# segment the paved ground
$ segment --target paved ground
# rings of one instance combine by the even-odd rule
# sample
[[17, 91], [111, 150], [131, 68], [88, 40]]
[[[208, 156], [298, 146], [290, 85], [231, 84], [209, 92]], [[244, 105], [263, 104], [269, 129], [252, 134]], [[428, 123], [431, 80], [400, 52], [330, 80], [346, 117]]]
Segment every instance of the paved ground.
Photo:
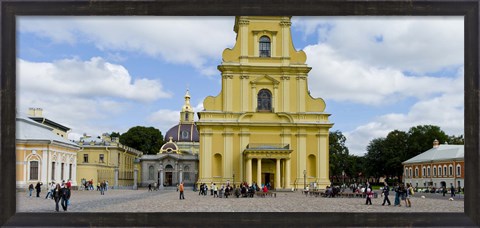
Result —
[[[365, 205], [365, 199], [359, 198], [327, 198], [306, 196], [299, 192], [278, 192], [276, 198], [214, 198], [210, 196], [199, 196], [197, 192], [189, 190], [185, 192], [185, 200], [179, 200], [178, 192], [170, 190], [148, 192], [145, 188], [138, 190], [109, 190], [102, 196], [99, 191], [72, 191], [71, 204], [67, 212], [250, 212], [254, 211], [259, 212], [408, 212], [464, 212], [464, 199], [456, 197], [454, 201], [449, 201], [448, 196], [444, 197], [439, 194], [423, 194], [417, 193], [412, 199], [412, 208], [403, 207], [385, 206], [381, 205], [383, 198], [372, 199], [373, 205]], [[55, 204], [53, 200], [44, 198], [46, 193], [42, 191], [41, 198], [28, 197], [25, 192], [17, 192], [17, 212], [54, 212]], [[390, 200], [393, 204], [394, 197], [390, 195]], [[426, 195], [424, 200], [420, 195]]]

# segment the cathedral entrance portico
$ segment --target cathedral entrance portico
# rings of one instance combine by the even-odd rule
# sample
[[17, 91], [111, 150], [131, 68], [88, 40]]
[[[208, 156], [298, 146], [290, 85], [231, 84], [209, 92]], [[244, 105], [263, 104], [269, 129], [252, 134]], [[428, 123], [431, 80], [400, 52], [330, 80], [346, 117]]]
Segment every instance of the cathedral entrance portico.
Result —
[[[269, 184], [273, 189], [290, 188], [290, 183], [288, 176], [290, 173], [290, 166], [286, 164], [289, 162], [292, 150], [289, 149], [289, 145], [271, 144], [249, 144], [243, 152], [246, 164], [245, 166], [246, 180], [249, 185], [253, 184], [253, 182], [257, 183], [259, 186], [263, 184]], [[284, 176], [283, 183], [281, 181]]]

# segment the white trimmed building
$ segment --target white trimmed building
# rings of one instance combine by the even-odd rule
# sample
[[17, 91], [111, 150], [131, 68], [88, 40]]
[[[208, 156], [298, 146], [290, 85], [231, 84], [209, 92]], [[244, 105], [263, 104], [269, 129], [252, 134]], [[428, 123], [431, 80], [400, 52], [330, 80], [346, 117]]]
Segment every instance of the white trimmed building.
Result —
[[426, 187], [432, 187], [439, 188], [443, 186], [450, 187], [450, 184], [454, 184], [455, 188], [464, 187], [464, 145], [449, 145], [445, 144], [439, 145], [438, 140], [435, 140], [432, 148], [408, 160], [403, 162], [404, 177], [405, 183], [410, 183], [415, 187], [421, 188]]

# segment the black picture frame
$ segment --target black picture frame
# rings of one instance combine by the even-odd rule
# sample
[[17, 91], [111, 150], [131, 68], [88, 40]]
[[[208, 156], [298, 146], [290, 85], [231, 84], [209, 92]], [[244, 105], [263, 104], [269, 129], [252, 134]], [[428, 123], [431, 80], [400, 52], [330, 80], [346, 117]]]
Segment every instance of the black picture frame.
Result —
[[[480, 194], [479, 137], [479, 95], [479, 0], [447, 1], [440, 0], [400, 1], [370, 1], [366, 0], [352, 1], [278, 0], [206, 0], [112, 1], [105, 0], [91, 1], [53, 1], [43, 0], [23, 1], [5, 0], [1, 2], [1, 35], [0, 122], [0, 224], [6, 226], [186, 226], [232, 226], [243, 224], [250, 226], [379, 226], [385, 227], [394, 226], [474, 226], [480, 224], [479, 198]], [[316, 16], [425, 16], [456, 15], [464, 17], [465, 39], [464, 61], [465, 77], [465, 169], [465, 213], [366, 213], [297, 213], [293, 212], [275, 213], [56, 213], [16, 213], [15, 166], [16, 67], [16, 16], [23, 15], [77, 16], [84, 15], [142, 15], [159, 16], [163, 15], [196, 16], [210, 15], [223, 16], [248, 15], [293, 15]]]

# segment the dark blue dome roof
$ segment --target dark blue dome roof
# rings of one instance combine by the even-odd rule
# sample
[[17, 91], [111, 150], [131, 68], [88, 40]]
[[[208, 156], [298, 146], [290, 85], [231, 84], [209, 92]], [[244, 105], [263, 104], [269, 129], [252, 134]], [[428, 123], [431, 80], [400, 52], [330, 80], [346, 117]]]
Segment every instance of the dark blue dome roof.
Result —
[[165, 136], [165, 139], [169, 139], [170, 136], [174, 142], [199, 142], [199, 134], [197, 128], [197, 126], [193, 123], [183, 123], [185, 124], [180, 124], [176, 125], [168, 130]]

